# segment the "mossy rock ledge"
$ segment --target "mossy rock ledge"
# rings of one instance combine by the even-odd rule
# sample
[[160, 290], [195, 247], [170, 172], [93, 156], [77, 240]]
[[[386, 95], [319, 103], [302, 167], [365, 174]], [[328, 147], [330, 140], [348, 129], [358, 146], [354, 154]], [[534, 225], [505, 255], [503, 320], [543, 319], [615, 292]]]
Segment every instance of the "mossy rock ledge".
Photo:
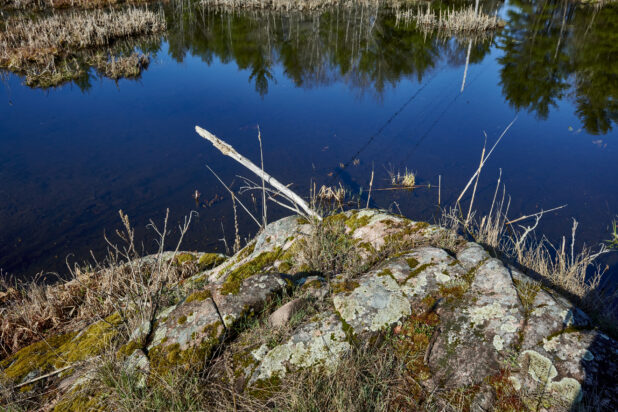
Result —
[[[302, 370], [316, 368], [327, 375], [347, 353], [382, 336], [397, 334], [393, 349], [410, 358], [407, 367], [414, 380], [426, 393], [460, 391], [471, 394], [471, 410], [525, 410], [568, 411], [593, 401], [601, 409], [618, 410], [618, 342], [594, 325], [587, 315], [554, 290], [540, 286], [516, 268], [493, 257], [479, 244], [468, 242], [442, 228], [376, 210], [353, 210], [326, 218], [343, 222], [347, 235], [357, 243], [367, 269], [353, 276], [335, 275], [328, 284], [302, 264], [299, 257], [315, 226], [302, 217], [290, 216], [268, 225], [257, 237], [235, 255], [185, 280], [179, 288], [188, 292], [176, 305], [161, 309], [152, 328], [142, 327], [118, 351], [118, 357], [130, 360], [137, 352], [146, 374], [164, 373], [171, 367], [206, 368], [246, 334], [253, 318], [277, 308], [278, 296], [305, 288], [328, 288], [322, 311], [297, 321], [283, 340], [233, 353], [235, 386], [251, 397], [252, 389], [276, 384]], [[86, 351], [82, 346], [100, 332], [101, 341], [113, 339], [114, 317], [110, 322], [94, 324], [83, 331], [32, 344], [0, 362], [1, 378], [15, 385], [67, 365], [67, 348], [80, 349], [72, 359], [81, 361], [100, 352], [99, 344]], [[62, 388], [67, 397], [75, 387], [76, 377], [69, 371], [37, 382], [47, 387]], [[63, 399], [62, 394], [46, 401], [51, 405], [62, 405]], [[508, 404], [516, 393], [518, 403]], [[391, 248], [391, 243], [407, 247]]]

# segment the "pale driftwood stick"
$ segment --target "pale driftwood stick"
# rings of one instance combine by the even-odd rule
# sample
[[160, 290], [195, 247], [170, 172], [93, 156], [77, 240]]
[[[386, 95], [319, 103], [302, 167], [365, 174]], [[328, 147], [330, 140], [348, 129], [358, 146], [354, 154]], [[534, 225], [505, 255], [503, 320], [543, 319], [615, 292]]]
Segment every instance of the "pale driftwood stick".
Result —
[[195, 128], [196, 132], [201, 136], [212, 143], [221, 153], [232, 158], [240, 163], [266, 182], [284, 194], [302, 209], [309, 216], [317, 219], [322, 220], [318, 214], [310, 208], [308, 204], [299, 196], [284, 185], [261, 169], [248, 159], [240, 154], [230, 145], [224, 142], [206, 130], [196, 125]]

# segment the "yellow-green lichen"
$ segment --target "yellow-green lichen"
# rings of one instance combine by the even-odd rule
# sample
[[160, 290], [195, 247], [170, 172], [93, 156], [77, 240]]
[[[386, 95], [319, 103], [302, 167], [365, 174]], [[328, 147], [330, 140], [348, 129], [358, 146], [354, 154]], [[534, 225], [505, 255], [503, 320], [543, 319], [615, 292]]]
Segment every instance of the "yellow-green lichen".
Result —
[[334, 283], [336, 282], [331, 283], [331, 290], [333, 294], [346, 293], [348, 293], [354, 290], [360, 286], [358, 282], [351, 280], [346, 279], [346, 280], [339, 282]]
[[277, 248], [273, 251], [269, 252], [264, 252], [248, 262], [236, 268], [228, 274], [221, 288], [221, 294], [237, 294], [240, 290], [243, 281], [265, 269], [273, 264], [281, 254], [281, 248]]
[[13, 355], [0, 363], [0, 367], [3, 368], [6, 376], [16, 382], [21, 381], [25, 376], [36, 370], [39, 375], [97, 355], [111, 343], [118, 333], [116, 327], [121, 321], [120, 315], [116, 313], [96, 323], [79, 333], [70, 333], [51, 337], [23, 348]]
[[181, 253], [176, 256], [174, 263], [178, 265], [183, 265], [194, 262], [198, 259], [197, 258], [194, 254], [188, 253]]
[[211, 297], [211, 291], [208, 289], [203, 289], [205, 290], [193, 292], [192, 294], [187, 297], [185, 302], [188, 303], [195, 301], [203, 301]]
[[413, 257], [408, 257], [410, 258], [406, 258], [406, 262], [407, 262], [410, 269], [414, 269], [415, 268], [419, 265], [419, 261]]
[[179, 325], [183, 325], [187, 321], [187, 317], [186, 315], [182, 315], [177, 321], [177, 322]]
[[202, 363], [209, 358], [219, 341], [219, 337], [222, 326], [221, 322], [216, 322], [204, 327], [200, 341], [195, 343], [190, 347], [182, 351], [178, 343], [167, 345], [160, 344], [152, 348], [148, 351], [148, 356], [152, 370], [156, 372], [159, 376], [163, 376], [173, 368], [178, 367], [188, 368], [196, 364]]
[[198, 265], [201, 270], [205, 270], [213, 268], [219, 265], [225, 261], [228, 258], [217, 253], [206, 253], [202, 255], [198, 261]]
[[64, 395], [56, 404], [54, 407], [53, 412], [72, 412], [76, 411], [101, 412], [108, 410], [105, 405], [101, 394], [93, 394], [90, 390], [86, 390], [80, 385], [69, 393]]
[[371, 219], [371, 216], [367, 215], [359, 216], [360, 213], [353, 213], [352, 216], [345, 221], [345, 225], [349, 228], [352, 233], [356, 231], [359, 228], [363, 227], [367, 225]]

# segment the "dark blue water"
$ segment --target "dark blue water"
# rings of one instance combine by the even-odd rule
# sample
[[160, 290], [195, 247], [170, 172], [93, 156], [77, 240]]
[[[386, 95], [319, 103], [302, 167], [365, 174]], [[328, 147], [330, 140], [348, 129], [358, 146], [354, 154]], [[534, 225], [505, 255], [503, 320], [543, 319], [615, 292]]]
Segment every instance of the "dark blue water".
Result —
[[[230, 197], [206, 168], [206, 163], [237, 190], [241, 186], [237, 174], [249, 175], [245, 169], [222, 155], [193, 131], [196, 124], [209, 130], [258, 163], [257, 124], [263, 136], [265, 169], [299, 193], [308, 196], [311, 183], [335, 185], [340, 182], [354, 194], [368, 187], [372, 169], [376, 172], [374, 188], [387, 188], [388, 170], [415, 170], [418, 183], [436, 185], [442, 175], [442, 205], [453, 202], [478, 165], [486, 131], [490, 145], [516, 116], [517, 120], [483, 169], [477, 202], [480, 209], [488, 209], [500, 168], [511, 202], [509, 216], [513, 218], [568, 203], [568, 207], [545, 217], [541, 229], [555, 243], [570, 232], [571, 218], [579, 220], [578, 241], [594, 245], [608, 238], [611, 223], [618, 213], [618, 131], [618, 6], [595, 8], [552, 2], [500, 5], [507, 27], [489, 38], [473, 40], [463, 92], [461, 91], [470, 40], [420, 32], [414, 25], [398, 25], [389, 10], [333, 9], [310, 15], [243, 12], [227, 13], [190, 6], [181, 13], [168, 4], [164, 9], [170, 32], [148, 48], [153, 52], [151, 64], [138, 80], [110, 80], [91, 73], [88, 79], [44, 90], [25, 86], [23, 78], [6, 72], [0, 90], [0, 266], [5, 273], [27, 278], [40, 271], [66, 272], [65, 262], [79, 262], [106, 254], [105, 232], [111, 238], [120, 224], [118, 209], [129, 214], [147, 251], [154, 245], [145, 227], [150, 219], [160, 223], [169, 207], [172, 229], [192, 210], [198, 211], [182, 248], [200, 250], [223, 250], [222, 236], [233, 243], [233, 216]], [[438, 195], [437, 189], [419, 189], [412, 192], [379, 191], [372, 194], [372, 206], [398, 210], [415, 219], [434, 219]], [[254, 235], [258, 226], [239, 212], [241, 236]], [[271, 221], [286, 213], [271, 207]], [[191, 196], [196, 189], [202, 194], [198, 205]], [[251, 197], [243, 199], [254, 210]]]

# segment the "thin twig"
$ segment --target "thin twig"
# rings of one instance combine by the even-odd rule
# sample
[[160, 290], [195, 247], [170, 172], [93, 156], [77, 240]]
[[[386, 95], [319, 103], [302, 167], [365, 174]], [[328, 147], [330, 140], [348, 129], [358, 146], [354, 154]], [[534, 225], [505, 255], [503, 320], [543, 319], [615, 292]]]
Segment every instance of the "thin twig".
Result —
[[523, 216], [516, 219], [512, 220], [506, 222], [505, 225], [510, 225], [517, 222], [540, 215], [558, 210], [566, 207], [568, 205], [566, 204], [547, 210], [541, 210], [540, 212], [529, 215]]
[[438, 192], [438, 206], [442, 205], [441, 204], [441, 175], [439, 175]]
[[75, 366], [75, 364], [71, 364], [62, 368], [49, 373], [19, 384], [14, 386], [13, 389], [17, 389], [19, 388], [33, 383], [44, 379], [58, 374], [62, 372]]
[[487, 155], [484, 159], [484, 161], [476, 171], [462, 191], [457, 200], [455, 204], [459, 204], [462, 198], [476, 177], [481, 171], [482, 168], [493, 152], [504, 136], [517, 119], [517, 115], [505, 129], [499, 137]]
[[[207, 164], [206, 166], [226, 189], [227, 189], [231, 196], [235, 196], [233, 192], [220, 178]], [[239, 199], [237, 199], [242, 208], [243, 208], [256, 223], [261, 229], [262, 226], [258, 220], [251, 213]]]
[[[262, 182], [263, 214], [263, 227], [266, 227], [267, 223], [267, 208], [266, 195], [265, 180], [262, 174]], [[261, 168], [263, 174], [264, 172], [264, 167], [263, 150], [262, 145], [261, 132], [258, 124], [258, 138], [260, 146]]]
[[370, 205], [371, 194], [373, 181], [374, 177], [374, 169], [372, 164], [372, 170], [370, 182], [369, 191], [366, 208], [368, 209]]

